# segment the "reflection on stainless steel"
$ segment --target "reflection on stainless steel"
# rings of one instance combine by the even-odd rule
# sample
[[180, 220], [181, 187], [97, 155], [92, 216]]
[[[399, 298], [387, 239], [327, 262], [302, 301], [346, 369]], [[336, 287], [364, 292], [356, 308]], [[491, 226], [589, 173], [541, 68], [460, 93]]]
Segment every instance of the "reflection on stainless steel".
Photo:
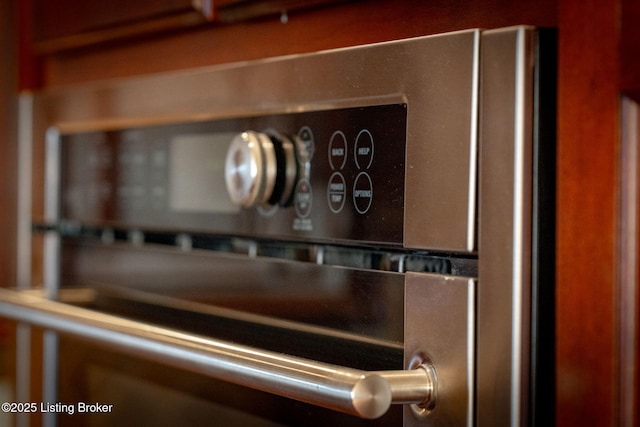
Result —
[[407, 273], [405, 288], [405, 367], [409, 369], [414, 366], [427, 362], [435, 367], [438, 373], [437, 389], [435, 393], [437, 397], [436, 407], [434, 411], [417, 405], [405, 406], [404, 426], [409, 427], [450, 425], [472, 427], [474, 420], [474, 389], [476, 332], [475, 315], [476, 283], [475, 279], [431, 274]]
[[171, 365], [187, 369], [216, 378], [365, 418], [377, 418], [383, 415], [393, 403], [429, 405], [435, 380], [432, 368], [421, 366], [417, 369], [406, 371], [392, 371], [368, 372], [321, 363], [196, 336], [103, 314], [37, 297], [29, 294], [0, 289], [0, 314], [10, 318], [53, 330], [108, 344]]
[[290, 261], [248, 257], [244, 255], [218, 254], [207, 251], [186, 252], [148, 245], [141, 246], [113, 244], [107, 245], [85, 240], [64, 240], [63, 279], [66, 287], [81, 287], [92, 286], [128, 288], [176, 298], [322, 326], [401, 344], [403, 335], [403, 275], [399, 273], [358, 270]]
[[[154, 197], [159, 198], [165, 197], [168, 191], [168, 204], [171, 210], [191, 212], [217, 212], [231, 214], [237, 213], [239, 208], [231, 203], [227, 198], [218, 196], [224, 191], [224, 187], [218, 178], [222, 173], [221, 161], [214, 162], [209, 159], [218, 159], [224, 156], [227, 148], [228, 142], [233, 137], [232, 133], [222, 133], [218, 135], [200, 134], [177, 135], [170, 140], [166, 151], [161, 151], [156, 146], [151, 155], [151, 161], [156, 165], [165, 165], [170, 169], [169, 182], [162, 186], [155, 185], [151, 190]], [[207, 182], [207, 186], [200, 192], [192, 191], [194, 182]], [[96, 167], [92, 165], [87, 168], [86, 174]], [[103, 157], [94, 161], [99, 162], [107, 162]], [[109, 156], [104, 151], [101, 156]]]
[[[542, 96], [542, 72], [555, 64], [539, 60], [550, 40], [542, 30], [518, 27], [494, 30], [472, 30], [329, 51], [50, 90], [34, 97], [34, 147], [39, 147], [48, 128], [47, 214], [35, 213], [34, 236], [47, 235], [47, 300], [2, 291], [0, 310], [9, 315], [33, 317], [42, 326], [81, 336], [79, 340], [60, 333], [59, 364], [44, 375], [60, 378], [57, 401], [145, 395], [138, 392], [183, 383], [175, 398], [205, 399], [200, 416], [238, 411], [230, 425], [244, 425], [238, 419], [260, 418], [270, 425], [424, 426], [429, 425], [538, 425], [536, 415], [554, 406], [545, 395], [554, 381], [539, 381], [554, 363], [539, 352], [553, 353], [553, 264], [539, 261], [554, 242], [553, 230], [546, 232], [540, 222], [553, 222], [553, 164], [540, 161], [540, 153], [554, 152], [555, 124], [544, 126], [556, 93]], [[366, 417], [376, 416], [393, 401], [419, 403], [395, 408], [372, 422], [249, 388], [253, 387]], [[125, 398], [111, 425], [135, 423], [140, 411]], [[88, 300], [59, 305], [67, 293], [89, 288], [94, 292]], [[250, 129], [252, 137], [232, 147], [225, 181], [225, 154], [234, 136]], [[120, 376], [125, 381], [87, 386], [96, 370], [104, 377]], [[65, 387], [62, 380], [75, 376], [85, 383], [80, 387]], [[235, 390], [233, 398], [217, 396], [226, 386]], [[166, 408], [153, 409], [161, 420]]]
[[225, 174], [226, 184], [232, 203], [243, 206], [254, 206], [266, 204], [272, 196], [276, 180], [277, 168], [275, 150], [273, 144], [265, 133], [246, 131], [234, 137], [229, 147], [225, 165]]
[[[305, 154], [299, 148], [303, 146], [282, 135], [270, 135], [262, 132], [246, 131], [235, 136], [229, 145], [225, 163], [225, 182], [231, 200], [234, 204], [246, 207], [257, 206], [276, 205], [285, 206], [289, 204], [293, 196], [293, 191], [297, 183], [303, 179], [309, 179], [302, 172], [307, 167]], [[217, 198], [226, 199], [219, 194]]]
[[[479, 180], [480, 189], [487, 189], [480, 193], [480, 215], [483, 219], [484, 232], [479, 235], [479, 249], [484, 255], [479, 261], [479, 281], [491, 284], [480, 288], [478, 294], [478, 380], [478, 418], [485, 420], [508, 420], [515, 426], [523, 416], [523, 402], [528, 398], [529, 384], [530, 325], [531, 265], [530, 259], [532, 215], [531, 203], [533, 139], [532, 132], [533, 65], [532, 48], [534, 41], [534, 33], [524, 28], [517, 31], [494, 30], [483, 33], [484, 46], [482, 68], [483, 82], [481, 107], [484, 114], [480, 126], [481, 149], [480, 154], [483, 167]], [[505, 252], [506, 247], [511, 258], [506, 262], [496, 262]], [[488, 395], [494, 403], [497, 397], [505, 400], [499, 405], [489, 404]], [[500, 69], [511, 78], [498, 77], [494, 69]], [[493, 391], [511, 388], [511, 394], [500, 394]], [[504, 172], [505, 176], [493, 172], [498, 168]], [[492, 325], [506, 325], [500, 330]]]
[[[475, 96], [479, 30], [468, 30], [430, 37], [423, 37], [304, 55], [238, 64], [124, 80], [97, 90], [92, 86], [73, 87], [41, 93], [35, 100], [40, 119], [58, 127], [63, 135], [89, 130], [96, 131], [140, 127], [153, 124], [183, 123], [206, 119], [221, 120], [231, 117], [258, 117], [316, 112], [322, 113], [321, 123], [312, 128], [317, 146], [313, 159], [327, 158], [327, 148], [332, 132], [351, 126], [339, 117], [324, 118], [326, 114], [349, 108], [367, 108], [366, 128], [380, 124], [380, 133], [396, 130], [402, 135], [387, 142], [378, 141], [372, 167], [384, 168], [374, 184], [374, 194], [387, 197], [388, 207], [407, 205], [410, 209], [383, 215], [388, 224], [351, 220], [335, 221], [328, 207], [322, 213], [319, 197], [327, 188], [315, 190], [312, 215], [318, 215], [313, 229], [291, 231], [290, 217], [281, 225], [257, 216], [257, 220], [240, 224], [221, 217], [214, 225], [228, 230], [232, 226], [244, 233], [287, 230], [288, 234], [325, 239], [332, 236], [351, 238], [352, 234], [384, 234], [383, 239], [407, 247], [459, 252], [472, 252], [475, 233], [475, 199], [468, 198], [475, 183], [473, 162]], [[390, 121], [389, 104], [406, 116], [406, 129], [386, 125]], [[122, 219], [130, 223], [155, 219], [149, 209]], [[190, 218], [171, 226], [211, 227], [213, 223]], [[400, 185], [405, 200], [388, 198], [399, 193], [386, 188], [387, 184]], [[408, 164], [387, 166], [385, 157], [397, 157]], [[275, 126], [268, 121], [257, 121], [258, 130]], [[348, 142], [349, 151], [354, 149], [357, 127]], [[379, 107], [380, 119], [373, 119], [372, 109]], [[298, 123], [291, 131], [295, 133], [309, 123]], [[398, 224], [405, 232], [391, 233]], [[347, 165], [357, 169], [351, 157]], [[381, 154], [385, 147], [390, 147], [386, 155]], [[401, 146], [406, 137], [406, 152]], [[406, 189], [401, 182], [404, 178], [407, 182]]]

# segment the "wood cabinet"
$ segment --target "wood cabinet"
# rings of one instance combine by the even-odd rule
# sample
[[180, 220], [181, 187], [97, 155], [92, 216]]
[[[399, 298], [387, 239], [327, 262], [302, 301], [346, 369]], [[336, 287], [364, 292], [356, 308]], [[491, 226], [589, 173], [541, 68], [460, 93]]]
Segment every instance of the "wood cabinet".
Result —
[[197, 25], [213, 18], [212, 0], [169, 0], [165, 1], [149, 0], [128, 1], [124, 0], [96, 1], [69, 0], [62, 2], [52, 0], [32, 0], [33, 34], [34, 47], [37, 52], [45, 53], [86, 46], [112, 40], [117, 40], [138, 35], [150, 34], [170, 29]]
[[620, 13], [619, 32], [620, 76], [620, 87], [623, 93], [633, 98], [636, 102], [640, 102], [640, 31], [639, 27], [640, 17], [640, 2], [631, 0], [623, 0], [619, 7]]
[[231, 23], [266, 17], [279, 16], [286, 12], [302, 10], [340, 2], [345, 0], [140, 0], [133, 2], [126, 0], [99, 1], [95, 0], [67, 0], [62, 3], [55, 0], [31, 0], [28, 4], [33, 23], [32, 37], [35, 51], [44, 54], [92, 46], [108, 42], [128, 40], [136, 37], [162, 34], [174, 30], [200, 26], [210, 22]]
[[13, 18], [14, 6], [11, 2], [0, 2], [0, 235], [4, 241], [0, 248], [0, 284], [14, 283], [16, 274], [16, 243], [17, 177], [17, 146], [16, 142], [17, 126], [17, 93], [16, 89], [18, 78], [17, 70], [15, 66], [16, 60], [17, 35], [15, 22]]
[[[209, 23], [171, 32], [155, 32], [152, 37], [129, 37], [118, 41], [62, 50], [37, 48], [38, 38], [42, 35], [32, 3], [13, 1], [20, 10], [22, 50], [20, 65], [21, 88], [33, 89], [230, 62], [423, 35], [472, 27], [490, 28], [518, 24], [558, 27], [559, 37], [557, 164], [557, 238], [556, 253], [557, 273], [556, 380], [557, 424], [563, 426], [604, 425], [638, 425], [637, 409], [624, 413], [624, 399], [638, 399], [637, 329], [633, 332], [636, 360], [631, 362], [622, 355], [621, 331], [625, 329], [621, 319], [621, 289], [633, 288], [638, 299], [637, 276], [634, 283], [623, 282], [620, 271], [625, 241], [638, 239], [638, 229], [621, 228], [621, 181], [621, 124], [624, 120], [620, 106], [622, 94], [640, 102], [640, 6], [632, 0], [550, 0], [513, 2], [504, 0], [429, 2], [418, 0], [378, 0], [338, 2], [330, 7], [291, 8], [281, 1], [281, 9], [289, 12], [285, 21], [271, 13], [231, 23], [213, 18]], [[631, 398], [623, 386], [621, 362], [634, 364]], [[232, 1], [217, 3], [231, 11]], [[70, 18], [63, 9], [59, 19]], [[8, 150], [6, 143], [0, 146], [3, 153]], [[638, 270], [637, 254], [632, 260]], [[177, 5], [191, 4], [184, 1], [175, 1]], [[70, 25], [86, 21], [73, 19]], [[55, 5], [60, 2], [40, 0]]]
[[556, 290], [557, 304], [557, 425], [617, 425], [617, 334], [615, 317], [617, 301], [617, 203], [616, 185], [619, 148], [619, 61], [617, 43], [615, 6], [614, 1], [560, 2], [559, 15], [560, 36], [559, 41], [558, 131], [557, 264]]

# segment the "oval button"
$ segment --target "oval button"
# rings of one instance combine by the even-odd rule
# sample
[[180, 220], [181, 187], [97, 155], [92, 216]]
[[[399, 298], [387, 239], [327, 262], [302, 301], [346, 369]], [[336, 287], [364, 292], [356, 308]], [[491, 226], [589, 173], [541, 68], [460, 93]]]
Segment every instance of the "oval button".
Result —
[[311, 186], [308, 180], [304, 179], [297, 183], [297, 185], [294, 197], [294, 207], [297, 214], [299, 218], [304, 218], [308, 217], [311, 212], [312, 200], [312, 191]]
[[329, 162], [332, 170], [342, 170], [346, 164], [347, 156], [347, 142], [344, 133], [340, 131], [335, 131], [330, 139], [329, 146]]
[[353, 200], [356, 211], [361, 214], [365, 214], [370, 208], [372, 203], [373, 193], [372, 182], [370, 176], [366, 172], [362, 172], [356, 177], [353, 188]]
[[298, 132], [297, 136], [301, 143], [305, 146], [308, 160], [312, 159], [315, 149], [315, 144], [313, 132], [309, 126], [303, 126]]
[[339, 213], [343, 208], [345, 203], [346, 193], [346, 183], [342, 173], [336, 172], [330, 177], [327, 189], [327, 194], [328, 202], [330, 210], [334, 213]]
[[357, 134], [354, 150], [354, 156], [358, 169], [369, 169], [373, 161], [374, 151], [374, 143], [372, 134], [368, 130], [364, 129]]

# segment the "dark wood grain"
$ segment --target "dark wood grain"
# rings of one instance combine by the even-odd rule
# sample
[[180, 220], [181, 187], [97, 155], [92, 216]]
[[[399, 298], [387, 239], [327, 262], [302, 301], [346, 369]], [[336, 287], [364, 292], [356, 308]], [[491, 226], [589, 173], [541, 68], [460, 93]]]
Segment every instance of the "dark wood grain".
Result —
[[617, 342], [615, 316], [617, 307], [615, 287], [616, 275], [617, 156], [619, 152], [618, 68], [615, 0], [565, 0], [560, 3], [559, 18], [560, 31], [559, 48], [557, 256], [557, 426], [615, 425], [617, 421], [616, 395], [617, 391]]
[[640, 102], [640, 3], [636, 0], [621, 0], [620, 11], [620, 46], [621, 66], [620, 70], [621, 88], [624, 93], [633, 98], [636, 102]]
[[62, 3], [55, 0], [30, 0], [33, 13], [33, 38], [37, 51], [48, 52], [87, 46], [109, 40], [126, 38], [142, 34], [151, 34], [177, 28], [201, 24], [213, 18], [213, 13], [196, 6], [192, 0], [138, 0], [134, 2], [126, 0], [96, 1], [76, 0], [66, 0]]
[[75, 82], [157, 72], [319, 50], [476, 27], [490, 28], [518, 24], [528, 24], [542, 26], [556, 26], [555, 4], [552, 0], [513, 2], [501, 0], [430, 2], [418, 0], [370, 0], [353, 2], [332, 7], [290, 14], [287, 24], [282, 24], [278, 17], [228, 25], [216, 24], [197, 30], [70, 53], [44, 57], [43, 82], [45, 86], [63, 85]]
[[16, 252], [17, 166], [17, 84], [18, 76], [16, 64], [17, 60], [17, 38], [15, 20], [15, 9], [10, 2], [0, 2], [0, 65], [0, 109], [0, 234], [2, 241], [0, 248], [0, 286], [7, 286], [14, 285], [16, 280]]

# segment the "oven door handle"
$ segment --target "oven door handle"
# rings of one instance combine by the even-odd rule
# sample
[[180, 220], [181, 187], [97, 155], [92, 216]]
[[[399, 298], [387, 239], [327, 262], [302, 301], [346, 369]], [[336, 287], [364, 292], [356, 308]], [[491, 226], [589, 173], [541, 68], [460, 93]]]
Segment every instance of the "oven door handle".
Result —
[[369, 372], [286, 355], [181, 332], [90, 310], [50, 300], [29, 292], [0, 289], [0, 315], [19, 321], [103, 344], [131, 354], [243, 386], [369, 419], [377, 418], [386, 413], [391, 404], [416, 404], [429, 409], [434, 404], [435, 372], [430, 365], [421, 365], [411, 370]]

